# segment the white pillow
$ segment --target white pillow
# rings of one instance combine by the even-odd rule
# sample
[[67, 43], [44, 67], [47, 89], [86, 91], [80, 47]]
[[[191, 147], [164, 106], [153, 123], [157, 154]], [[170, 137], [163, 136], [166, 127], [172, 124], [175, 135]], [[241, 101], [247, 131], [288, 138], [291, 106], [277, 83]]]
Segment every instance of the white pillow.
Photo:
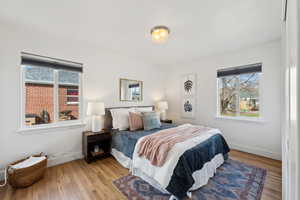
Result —
[[149, 112], [153, 111], [152, 107], [138, 107], [134, 108], [137, 112]]
[[131, 112], [135, 110], [131, 108], [120, 108], [118, 109], [112, 109], [110, 110], [112, 117], [112, 124], [114, 129], [125, 130], [129, 129], [129, 112]]

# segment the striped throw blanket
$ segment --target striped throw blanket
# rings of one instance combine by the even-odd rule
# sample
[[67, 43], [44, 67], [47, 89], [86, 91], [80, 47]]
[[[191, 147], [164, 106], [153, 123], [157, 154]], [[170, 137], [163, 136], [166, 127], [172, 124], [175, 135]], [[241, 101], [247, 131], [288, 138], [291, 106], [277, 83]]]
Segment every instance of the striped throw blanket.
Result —
[[207, 131], [211, 130], [211, 128], [202, 126], [197, 126], [189, 124], [186, 124], [173, 128], [162, 130], [154, 134], [143, 137], [139, 147], [138, 154], [141, 158], [143, 156], [150, 161], [152, 165], [157, 166], [163, 166], [166, 160], [168, 153], [175, 144], [178, 143], [183, 142], [191, 138], [196, 137]]

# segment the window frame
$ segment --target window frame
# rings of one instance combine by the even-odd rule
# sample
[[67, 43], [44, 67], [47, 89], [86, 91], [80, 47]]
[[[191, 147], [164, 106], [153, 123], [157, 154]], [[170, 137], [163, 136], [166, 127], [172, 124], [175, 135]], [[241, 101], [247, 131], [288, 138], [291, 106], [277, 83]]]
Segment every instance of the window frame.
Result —
[[16, 131], [19, 132], [23, 132], [36, 130], [51, 129], [67, 127], [72, 126], [83, 126], [85, 125], [83, 121], [83, 102], [82, 77], [84, 75], [80, 72], [78, 72], [79, 76], [79, 83], [78, 85], [79, 89], [79, 93], [78, 97], [79, 101], [78, 105], [79, 119], [75, 120], [73, 120], [59, 121], [59, 89], [58, 91], [59, 86], [58, 75], [60, 70], [58, 69], [53, 69], [54, 71], [54, 79], [53, 86], [54, 84], [53, 93], [53, 104], [54, 106], [53, 111], [54, 115], [53, 119], [53, 123], [45, 124], [41, 124], [37, 125], [27, 126], [25, 121], [26, 107], [26, 89], [25, 66], [27, 65], [20, 64], [20, 84], [21, 106], [21, 115], [20, 128]]
[[[263, 92], [263, 72], [259, 72], [261, 73], [258, 73], [259, 79], [259, 87], [258, 85], [259, 91], [259, 102], [260, 106], [259, 113], [259, 117], [250, 117], [240, 116], [240, 106], [238, 106], [237, 107], [237, 116], [227, 116], [221, 115], [220, 110], [220, 90], [219, 92], [220, 86], [220, 78], [218, 77], [216, 77], [216, 101], [216, 119], [222, 119], [233, 120], [249, 122], [256, 122], [261, 123], [265, 122], [264, 119], [264, 111]], [[238, 96], [237, 99], [238, 105], [240, 104], [240, 92], [238, 92]], [[238, 91], [240, 87], [240, 86], [240, 77], [237, 85]], [[227, 69], [225, 68], [220, 68], [223, 69]], [[217, 71], [219, 70], [221, 69], [217, 69]], [[236, 76], [240, 76], [240, 73], [239, 75]]]

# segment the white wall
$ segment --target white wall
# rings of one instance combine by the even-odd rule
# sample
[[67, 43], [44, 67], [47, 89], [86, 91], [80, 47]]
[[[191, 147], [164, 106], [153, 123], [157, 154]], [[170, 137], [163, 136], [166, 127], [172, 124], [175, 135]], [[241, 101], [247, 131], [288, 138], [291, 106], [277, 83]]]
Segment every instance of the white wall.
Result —
[[51, 163], [54, 164], [72, 159], [81, 157], [82, 153], [82, 142], [81, 138], [83, 128], [78, 128], [41, 131], [37, 131], [30, 133], [18, 133], [21, 116], [20, 109], [20, 52], [23, 51], [80, 62], [84, 63], [84, 81], [83, 90], [85, 103], [89, 100], [99, 99], [105, 103], [107, 107], [112, 106], [124, 106], [129, 103], [119, 103], [119, 77], [140, 80], [144, 81], [144, 100], [137, 105], [152, 105], [157, 101], [164, 97], [163, 80], [163, 75], [159, 69], [136, 58], [130, 58], [121, 56], [122, 52], [114, 52], [110, 50], [95, 46], [89, 46], [84, 43], [68, 41], [66, 38], [59, 39], [34, 30], [16, 28], [12, 26], [7, 26], [3, 24], [1, 27], [0, 42], [1, 46], [0, 51], [0, 150], [0, 169], [10, 162], [28, 155], [39, 152], [44, 152], [50, 155]]
[[[281, 46], [280, 41], [276, 41], [257, 47], [217, 56], [208, 57], [184, 63], [179, 63], [170, 67], [170, 72], [166, 81], [166, 97], [169, 102], [169, 106], [168, 115], [178, 123], [189, 122], [211, 126], [221, 129], [225, 137], [232, 148], [238, 149], [252, 153], [258, 154], [277, 159], [281, 159], [281, 136], [280, 132], [281, 98], [281, 53]], [[261, 83], [263, 93], [261, 94], [263, 111], [264, 123], [257, 123], [241, 121], [220, 119], [216, 119], [216, 70], [221, 67], [229, 67], [255, 63], [263, 62], [263, 79]], [[196, 73], [198, 82], [197, 113], [194, 120], [190, 120], [182, 119], [180, 115], [181, 100], [180, 89], [180, 80], [182, 75], [188, 73]]]
[[[64, 38], [57, 38], [35, 30], [13, 27], [15, 26], [2, 24], [1, 26], [0, 45], [0, 127], [0, 170], [10, 162], [31, 154], [43, 151], [50, 155], [51, 163], [54, 164], [78, 158], [82, 156], [81, 136], [83, 128], [79, 128], [39, 131], [28, 133], [18, 133], [21, 115], [20, 110], [20, 52], [25, 51], [84, 63], [84, 83], [83, 87], [85, 103], [89, 100], [97, 99], [105, 102], [106, 106], [123, 106], [129, 103], [119, 103], [119, 94], [118, 81], [120, 77], [140, 80], [144, 81], [144, 101], [138, 105], [152, 105], [157, 101], [163, 99], [165, 93], [170, 105], [169, 116], [179, 122], [185, 122], [180, 117], [180, 104], [179, 81], [182, 74], [195, 72], [198, 76], [198, 110], [196, 119], [192, 122], [220, 128], [228, 141], [235, 148], [280, 159], [281, 155], [280, 142], [280, 46], [280, 42], [275, 42], [259, 47], [221, 56], [209, 57], [187, 63], [176, 64], [169, 69], [163, 69], [144, 62], [138, 58], [131, 58], [123, 56], [125, 52], [117, 52], [97, 46], [88, 45], [84, 42], [74, 42]], [[263, 62], [264, 79], [263, 84], [263, 94], [265, 114], [265, 123], [261, 124], [215, 119], [216, 87], [215, 75], [217, 67], [242, 65], [256, 62]]]

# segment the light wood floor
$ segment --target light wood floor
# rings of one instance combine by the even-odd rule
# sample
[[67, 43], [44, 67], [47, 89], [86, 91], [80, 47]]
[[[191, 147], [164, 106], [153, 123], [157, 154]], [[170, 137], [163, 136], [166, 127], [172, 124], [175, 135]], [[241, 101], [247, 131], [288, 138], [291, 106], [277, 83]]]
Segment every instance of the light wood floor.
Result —
[[[49, 168], [45, 178], [32, 186], [25, 189], [19, 189], [15, 190], [8, 186], [4, 188], [0, 188], [0, 200], [80, 200], [95, 200], [125, 200], [124, 196], [116, 189], [112, 183], [112, 181], [120, 177], [128, 174], [128, 170], [122, 167], [117, 161], [111, 157], [94, 163], [88, 164], [83, 160], [78, 160], [57, 166]], [[267, 169], [267, 177], [262, 196], [262, 200], [276, 200], [281, 199], [281, 162], [266, 158], [233, 150], [229, 153], [231, 158], [237, 160], [253, 165]]]

